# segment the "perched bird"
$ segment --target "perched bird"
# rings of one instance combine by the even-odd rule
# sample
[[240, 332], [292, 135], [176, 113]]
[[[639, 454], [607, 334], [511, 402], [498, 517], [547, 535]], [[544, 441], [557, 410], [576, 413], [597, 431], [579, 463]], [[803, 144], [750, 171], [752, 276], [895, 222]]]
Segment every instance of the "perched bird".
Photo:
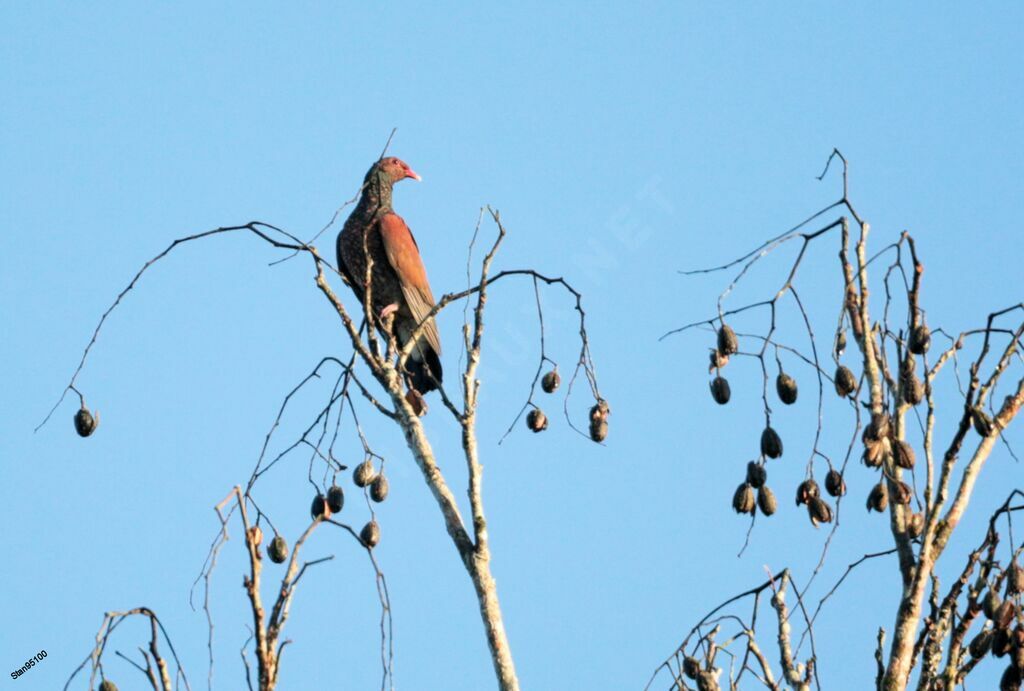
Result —
[[[380, 320], [393, 314], [392, 333], [400, 347], [404, 347], [415, 329], [433, 307], [435, 303], [416, 241], [404, 220], [392, 208], [392, 192], [394, 183], [407, 178], [421, 179], [407, 164], [394, 156], [376, 161], [366, 174], [360, 199], [338, 236], [336, 243], [338, 267], [348, 280], [361, 305], [365, 305], [367, 254], [372, 260], [371, 308]], [[432, 317], [426, 324], [406, 363], [406, 381], [416, 402], [409, 400], [419, 413], [422, 406], [422, 394], [435, 389], [442, 378], [440, 335]]]

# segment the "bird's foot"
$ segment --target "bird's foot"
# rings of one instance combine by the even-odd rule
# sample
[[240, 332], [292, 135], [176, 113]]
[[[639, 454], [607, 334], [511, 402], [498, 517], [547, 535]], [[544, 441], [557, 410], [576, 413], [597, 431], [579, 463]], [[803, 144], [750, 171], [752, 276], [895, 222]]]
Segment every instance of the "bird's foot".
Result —
[[414, 389], [410, 389], [406, 394], [405, 399], [417, 416], [422, 417], [427, 413], [428, 407], [422, 395]]
[[390, 315], [395, 313], [398, 309], [398, 303], [393, 303], [386, 306], [381, 310], [379, 315], [381, 320], [386, 319]]

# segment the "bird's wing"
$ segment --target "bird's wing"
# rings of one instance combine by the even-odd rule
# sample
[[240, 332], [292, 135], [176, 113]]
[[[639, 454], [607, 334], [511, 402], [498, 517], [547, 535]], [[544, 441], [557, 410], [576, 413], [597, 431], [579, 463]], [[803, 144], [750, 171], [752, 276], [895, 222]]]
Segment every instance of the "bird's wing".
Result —
[[[403, 219], [395, 213], [386, 213], [379, 219], [379, 229], [388, 261], [398, 276], [403, 294], [412, 315], [418, 323], [423, 320], [433, 307], [435, 303], [416, 241]], [[436, 354], [441, 355], [440, 337], [435, 323], [432, 318], [425, 326], [423, 335]]]

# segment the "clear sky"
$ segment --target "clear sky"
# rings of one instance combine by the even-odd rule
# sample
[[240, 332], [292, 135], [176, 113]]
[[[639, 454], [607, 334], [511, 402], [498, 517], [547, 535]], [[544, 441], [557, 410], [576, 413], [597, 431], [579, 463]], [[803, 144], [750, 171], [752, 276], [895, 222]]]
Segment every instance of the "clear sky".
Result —
[[[87, 441], [74, 435], [70, 399], [39, 434], [32, 431], [66, 383], [100, 315], [143, 262], [181, 235], [258, 218], [310, 238], [355, 190], [394, 126], [393, 149], [425, 178], [396, 189], [396, 207], [417, 235], [436, 295], [464, 286], [466, 245], [481, 205], [499, 207], [510, 232], [499, 267], [530, 267], [569, 278], [585, 295], [600, 384], [614, 411], [608, 444], [600, 448], [569, 432], [553, 400], [551, 430], [535, 436], [520, 428], [500, 447], [496, 442], [522, 403], [538, 354], [530, 284], [507, 284], [491, 301], [480, 428], [495, 572], [521, 681], [527, 689], [637, 689], [707, 608], [790, 563], [805, 577], [825, 539], [790, 502], [810, 447], [815, 415], [809, 369], [791, 364], [805, 395], [777, 417], [788, 451], [768, 478], [781, 498], [779, 515], [758, 524], [744, 558], [735, 558], [747, 526], [728, 506], [760, 434], [758, 367], [747, 361], [731, 372], [735, 405], [718, 409], [706, 392], [707, 334], [656, 340], [668, 328], [709, 316], [726, 277], [684, 278], [676, 270], [721, 263], [837, 198], [838, 178], [814, 181], [834, 145], [852, 161], [851, 194], [883, 243], [908, 227], [918, 236], [927, 269], [924, 300], [932, 323], [955, 331], [976, 325], [987, 311], [1019, 300], [1023, 12], [1019, 4], [709, 3], [528, 3], [509, 10], [458, 3], [273, 3], [6, 3], [0, 5], [0, 228], [0, 307], [3, 317], [0, 443], [4, 676], [41, 648], [49, 657], [10, 687], [57, 689], [87, 652], [105, 611], [147, 604], [163, 616], [196, 690], [206, 686], [206, 622], [186, 599], [217, 526], [212, 506], [249, 474], [282, 397], [324, 355], [348, 352], [303, 260], [267, 268], [279, 254], [240, 235], [184, 247], [152, 269], [111, 318], [79, 383], [103, 424]], [[397, 430], [363, 411], [370, 441], [389, 461], [392, 495], [379, 511], [384, 537], [377, 551], [393, 598], [398, 689], [491, 689], [493, 677], [469, 581]], [[306, 576], [289, 621], [281, 688], [373, 688], [379, 679], [376, 596], [370, 566], [350, 541], [324, 534], [309, 546], [308, 556], [338, 555]], [[819, 622], [818, 639], [825, 688], [866, 688], [877, 625], [891, 628], [897, 573], [894, 561], [878, 561], [858, 571]], [[214, 579], [216, 688], [240, 689], [246, 617], [239, 541], [229, 543]], [[831, 584], [850, 560], [891, 545], [883, 520], [858, 508], [873, 476], [854, 466], [849, 481], [854, 508], [833, 545], [821, 585]], [[310, 497], [304, 456], [277, 470], [267, 508], [291, 536], [305, 524]], [[833, 325], [838, 301], [834, 240], [811, 255], [799, 285], [822, 324]], [[573, 314], [564, 295], [547, 292], [549, 348], [565, 370], [575, 354]], [[437, 406], [425, 423], [460, 498], [465, 484], [456, 430]], [[1021, 469], [1001, 450], [979, 488], [976, 505], [990, 512]], [[282, 444], [304, 427], [327, 394], [327, 381], [299, 401], [280, 432]], [[777, 285], [788, 265], [780, 258], [757, 274], [737, 300], [760, 298]], [[826, 446], [839, 454], [849, 430], [849, 410], [827, 409]], [[461, 311], [440, 319], [447, 370], [455, 372]], [[107, 670], [123, 689], [142, 685], [137, 671], [111, 657]], [[145, 640], [138, 623], [115, 642], [126, 654]], [[361, 524], [366, 510], [353, 501], [343, 517]], [[977, 522], [967, 525], [963, 544], [982, 538]], [[588, 404], [581, 396], [570, 409], [581, 420]], [[739, 328], [764, 328], [754, 315]]]

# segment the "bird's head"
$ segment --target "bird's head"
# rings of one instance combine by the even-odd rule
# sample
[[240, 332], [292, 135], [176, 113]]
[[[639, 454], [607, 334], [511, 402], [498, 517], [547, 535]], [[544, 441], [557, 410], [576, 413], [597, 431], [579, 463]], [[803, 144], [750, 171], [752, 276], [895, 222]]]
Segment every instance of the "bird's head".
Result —
[[420, 181], [421, 177], [416, 173], [403, 161], [396, 157], [387, 157], [379, 160], [375, 165], [373, 170], [379, 171], [385, 174], [390, 180], [393, 183], [409, 178]]

